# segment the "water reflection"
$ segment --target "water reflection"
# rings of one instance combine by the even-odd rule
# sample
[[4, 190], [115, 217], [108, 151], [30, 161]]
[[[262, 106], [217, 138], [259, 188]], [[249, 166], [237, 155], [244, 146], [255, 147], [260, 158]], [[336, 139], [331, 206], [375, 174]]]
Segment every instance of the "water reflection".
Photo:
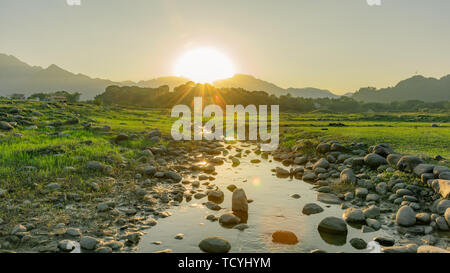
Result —
[[[201, 252], [197, 244], [207, 236], [220, 236], [229, 241], [232, 246], [231, 252], [308, 252], [314, 249], [321, 249], [330, 252], [362, 252], [355, 249], [347, 242], [347, 238], [361, 238], [368, 242], [378, 235], [391, 235], [382, 230], [370, 233], [362, 233], [360, 227], [354, 226], [348, 226], [348, 232], [347, 236], [332, 235], [317, 231], [317, 227], [320, 221], [326, 217], [333, 216], [341, 217], [342, 211], [338, 205], [328, 205], [320, 203], [316, 199], [317, 192], [311, 189], [315, 186], [289, 176], [278, 178], [272, 170], [278, 167], [284, 167], [281, 162], [273, 161], [271, 156], [263, 153], [256, 154], [253, 146], [226, 149], [233, 155], [241, 152], [240, 165], [233, 167], [230, 158], [224, 156], [225, 164], [221, 165], [215, 164], [216, 178], [206, 187], [200, 180], [200, 188], [193, 187], [199, 182], [198, 176], [203, 172], [196, 173], [186, 179], [195, 183], [186, 186], [187, 191], [193, 190], [197, 192], [207, 193], [218, 189], [223, 192], [223, 198], [209, 199], [220, 203], [221, 210], [214, 211], [202, 205], [210, 198], [206, 196], [200, 199], [192, 198], [192, 201], [183, 200], [178, 207], [168, 210], [174, 214], [167, 218], [159, 219], [157, 224], [143, 237], [138, 252], [153, 252], [169, 248], [176, 252]], [[241, 223], [246, 223], [249, 227], [243, 230], [223, 227], [218, 221], [212, 221], [204, 219], [211, 214], [218, 218], [232, 209], [231, 201], [233, 192], [233, 186], [244, 189], [248, 199], [254, 199], [248, 206], [248, 213], [233, 212], [241, 219]], [[290, 231], [297, 235], [299, 243], [295, 245], [280, 244], [272, 241], [272, 234], [278, 230]], [[320, 213], [308, 216], [300, 213], [306, 203], [317, 203], [325, 210]], [[198, 157], [200, 164], [207, 166], [211, 159], [204, 155]], [[177, 240], [173, 237], [179, 233], [185, 234], [184, 240]], [[260, 163], [255, 164], [249, 163], [253, 159], [261, 159]], [[296, 192], [302, 197], [295, 199], [290, 196]], [[161, 245], [151, 244], [155, 241], [162, 241]]]
[[327, 243], [332, 245], [341, 246], [345, 245], [347, 240], [347, 234], [334, 234], [322, 231], [319, 230], [320, 237]]

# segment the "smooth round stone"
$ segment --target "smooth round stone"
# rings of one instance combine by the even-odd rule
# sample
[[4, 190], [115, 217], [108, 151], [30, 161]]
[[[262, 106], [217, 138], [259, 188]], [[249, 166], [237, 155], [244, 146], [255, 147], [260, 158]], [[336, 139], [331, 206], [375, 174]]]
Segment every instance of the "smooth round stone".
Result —
[[367, 244], [363, 239], [359, 238], [354, 238], [350, 240], [350, 244], [356, 249], [362, 250], [360, 249], [365, 249], [367, 248]]
[[362, 210], [360, 209], [353, 208], [349, 208], [345, 210], [343, 214], [343, 218], [346, 222], [353, 223], [360, 223], [365, 222], [365, 216]]
[[396, 222], [398, 225], [407, 227], [412, 226], [416, 223], [416, 215], [414, 211], [411, 207], [407, 206], [403, 206], [397, 211], [396, 218]]
[[293, 232], [281, 230], [277, 230], [279, 231], [275, 231], [272, 235], [272, 241], [276, 243], [293, 245], [298, 243], [299, 242], [297, 237]]
[[310, 215], [319, 213], [323, 212], [323, 208], [320, 206], [314, 203], [307, 203], [303, 208], [302, 213], [306, 215]]
[[227, 253], [231, 248], [231, 246], [229, 242], [223, 238], [218, 236], [213, 236], [203, 239], [199, 244], [199, 248], [203, 251], [209, 253]]
[[346, 222], [340, 218], [334, 217], [326, 217], [320, 222], [318, 226], [318, 230], [323, 232], [335, 234], [347, 234], [348, 231]]

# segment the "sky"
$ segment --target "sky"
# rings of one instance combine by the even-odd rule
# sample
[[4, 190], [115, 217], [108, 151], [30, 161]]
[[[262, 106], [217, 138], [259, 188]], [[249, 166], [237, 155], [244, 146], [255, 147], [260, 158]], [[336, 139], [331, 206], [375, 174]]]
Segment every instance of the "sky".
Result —
[[176, 62], [185, 52], [201, 47], [215, 48], [231, 60], [236, 73], [250, 74], [283, 87], [312, 87], [328, 89], [338, 94], [355, 91], [361, 87], [371, 86], [379, 88], [395, 85], [399, 81], [417, 74], [439, 78], [450, 73], [450, 0], [381, 0], [381, 6], [369, 6], [366, 0], [282, 0], [276, 1], [254, 0], [131, 0], [81, 0], [80, 6], [69, 6], [65, 0], [0, 0], [0, 52], [13, 55], [29, 64], [45, 67], [53, 63], [72, 72], [116, 81], [131, 80], [147, 80], [155, 77], [173, 75]]

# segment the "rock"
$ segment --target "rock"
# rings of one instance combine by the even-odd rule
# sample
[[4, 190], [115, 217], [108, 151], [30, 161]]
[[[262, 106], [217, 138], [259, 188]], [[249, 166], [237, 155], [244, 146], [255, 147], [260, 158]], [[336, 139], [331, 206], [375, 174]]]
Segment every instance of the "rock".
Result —
[[380, 216], [380, 208], [374, 205], [371, 206], [367, 208], [363, 209], [363, 212], [366, 218], [370, 218], [374, 219]]
[[231, 249], [231, 245], [228, 241], [221, 237], [216, 236], [212, 236], [204, 239], [199, 243], [199, 246], [201, 250], [207, 253], [226, 253]]
[[147, 166], [144, 167], [142, 171], [144, 175], [151, 176], [155, 175], [157, 171], [157, 169], [155, 167], [147, 165]]
[[393, 154], [394, 152], [392, 148], [391, 148], [386, 144], [378, 144], [378, 145], [370, 147], [369, 150], [370, 153], [374, 153], [379, 155], [383, 157], [387, 157], [389, 154]]
[[0, 129], [3, 130], [12, 130], [15, 128], [9, 123], [4, 121], [0, 121]]
[[217, 204], [214, 202], [209, 201], [205, 203], [204, 202], [205, 207], [207, 207], [209, 209], [217, 211], [221, 209], [221, 207]]
[[328, 161], [324, 158], [319, 159], [315, 164], [314, 162], [313, 169], [314, 170], [318, 168], [321, 168], [328, 169], [330, 165]]
[[419, 246], [417, 250], [417, 253], [450, 253], [450, 251], [437, 247], [429, 245], [421, 245], [423, 246]]
[[350, 240], [350, 244], [356, 249], [360, 249], [358, 250], [365, 249], [367, 248], [367, 244], [363, 239], [359, 238], [353, 238]]
[[27, 229], [24, 225], [20, 224], [18, 224], [12, 229], [11, 234], [11, 235], [15, 235], [17, 233], [26, 232], [27, 230]]
[[344, 220], [341, 219], [336, 217], [326, 217], [320, 222], [318, 226], [318, 230], [324, 232], [334, 234], [347, 234], [348, 230], [347, 229], [347, 225]]
[[364, 233], [368, 233], [375, 232], [376, 230], [369, 226], [365, 225], [364, 224], [361, 228], [361, 232]]
[[321, 143], [317, 145], [316, 150], [319, 153], [324, 154], [329, 152], [331, 148], [331, 145], [327, 143]]
[[223, 226], [230, 227], [234, 226], [240, 223], [241, 221], [242, 220], [231, 212], [223, 214], [219, 218], [219, 223], [223, 225]]
[[425, 173], [433, 173], [434, 167], [436, 166], [429, 164], [418, 164], [418, 165], [414, 167], [413, 172], [419, 177], [420, 177]]
[[397, 167], [398, 162], [402, 156], [397, 154], [389, 154], [386, 159], [389, 165], [394, 168], [398, 168]]
[[280, 177], [287, 177], [291, 174], [290, 173], [289, 171], [279, 167], [276, 167], [276, 175]]
[[373, 242], [374, 241], [378, 242], [381, 246], [393, 246], [395, 243], [395, 239], [389, 237], [383, 236], [378, 236], [374, 238], [373, 237]]
[[178, 234], [174, 237], [174, 238], [178, 240], [182, 240], [184, 238], [184, 234], [180, 233]]
[[246, 224], [239, 224], [235, 226], [234, 225], [233, 229], [237, 229], [241, 231], [245, 230], [246, 229], [250, 227]]
[[352, 184], [356, 183], [356, 177], [352, 169], [348, 168], [347, 168], [343, 170], [342, 171], [340, 174], [340, 182], [343, 183]]
[[379, 230], [381, 227], [381, 223], [378, 221], [374, 219], [366, 219], [366, 222], [367, 226], [368, 226], [376, 230]]
[[450, 208], [450, 200], [443, 200], [439, 201], [439, 202], [436, 207], [436, 211], [439, 215], [443, 215], [448, 208]]
[[433, 173], [435, 177], [439, 177], [441, 173], [448, 172], [450, 172], [450, 169], [448, 167], [442, 166], [435, 166], [434, 170], [433, 168]]
[[368, 193], [368, 189], [366, 188], [356, 188], [355, 193], [356, 197], [363, 198], [365, 198], [366, 197]]
[[231, 158], [232, 164], [232, 166], [236, 166], [240, 165], [240, 162], [238, 158], [234, 157]]
[[216, 191], [212, 191], [208, 192], [208, 200], [214, 202], [218, 203], [222, 203], [224, 199], [224, 193], [220, 190], [214, 190]]
[[52, 191], [61, 189], [61, 186], [59, 184], [55, 183], [51, 183], [46, 186], [48, 190]]
[[386, 247], [382, 248], [382, 252], [385, 253], [417, 253], [418, 247], [416, 244], [406, 244], [408, 245], [400, 246], [394, 246]]
[[444, 217], [448, 225], [450, 226], [450, 208], [447, 208], [445, 212]]
[[374, 201], [378, 201], [380, 199], [379, 195], [375, 194], [371, 193], [373, 194], [369, 194], [366, 196], [366, 200], [367, 202]]
[[238, 188], [233, 191], [232, 200], [232, 210], [236, 212], [248, 212], [248, 200], [244, 190], [242, 188]]
[[316, 177], [315, 173], [309, 172], [310, 173], [306, 173], [302, 176], [302, 180], [308, 182], [313, 182], [315, 181], [317, 177]]
[[308, 162], [308, 158], [306, 156], [302, 156], [300, 157], [296, 157], [294, 160], [294, 164], [299, 165], [303, 165]]
[[88, 161], [86, 164], [86, 168], [93, 171], [103, 171], [105, 167], [103, 163], [96, 161]]
[[75, 249], [76, 245], [77, 244], [73, 241], [69, 240], [62, 240], [58, 242], [58, 247], [61, 251], [66, 252], [70, 252]]
[[441, 197], [445, 199], [449, 199], [450, 197], [450, 180], [447, 180], [437, 179], [432, 181], [432, 188], [441, 195]]
[[176, 183], [180, 182], [182, 179], [182, 178], [178, 173], [171, 171], [167, 171], [164, 173], [165, 177], [166, 177], [172, 180]]
[[435, 221], [437, 226], [439, 230], [446, 231], [450, 230], [449, 229], [449, 224], [448, 226], [447, 222], [444, 217], [440, 216], [435, 219]]
[[125, 141], [129, 139], [129, 136], [126, 134], [120, 133], [122, 134], [117, 135], [115, 139], [116, 143], [117, 142]]
[[354, 199], [354, 194], [352, 192], [348, 192], [344, 194], [344, 199], [345, 201], [349, 201]]
[[81, 236], [81, 234], [80, 229], [76, 228], [69, 228], [66, 230], [66, 234], [70, 236], [75, 237]]
[[439, 179], [444, 180], [450, 180], [450, 172], [444, 172], [439, 174]]
[[305, 205], [302, 210], [302, 213], [306, 215], [310, 215], [320, 213], [323, 211], [323, 208], [320, 206], [314, 203], [309, 203]]
[[387, 189], [388, 187], [386, 183], [385, 182], [381, 182], [377, 184], [375, 188], [376, 192], [381, 195], [385, 195], [387, 193]]
[[231, 192], [232, 192], [238, 187], [236, 185], [232, 184], [231, 184], [227, 186], [227, 189]]
[[105, 254], [112, 253], [112, 248], [107, 246], [103, 246], [98, 248], [95, 250], [95, 253], [101, 253]]
[[414, 211], [411, 207], [407, 206], [402, 206], [397, 212], [396, 217], [396, 221], [397, 225], [403, 226], [407, 227], [412, 226], [416, 223], [416, 215]]
[[279, 231], [275, 231], [272, 235], [272, 241], [276, 243], [286, 244], [293, 245], [298, 243], [299, 242], [297, 237], [293, 232], [281, 230], [277, 230]]
[[80, 240], [80, 244], [81, 248], [89, 250], [94, 250], [99, 243], [99, 240], [95, 238], [88, 236], [82, 236]]
[[416, 221], [423, 224], [429, 224], [431, 221], [431, 215], [428, 213], [417, 213], [416, 216]]
[[412, 172], [417, 165], [424, 163], [423, 160], [417, 157], [411, 156], [404, 156], [402, 157], [401, 157], [397, 164], [397, 169], [404, 172]]
[[428, 181], [430, 180], [434, 180], [434, 174], [432, 173], [423, 173], [421, 176], [421, 182], [425, 184], [426, 185], [428, 185]]
[[365, 222], [365, 216], [362, 210], [360, 209], [353, 208], [349, 208], [344, 211], [343, 216], [342, 216], [345, 221], [349, 223], [360, 223]]
[[341, 204], [342, 201], [335, 195], [330, 193], [322, 193], [318, 192], [317, 195], [317, 201], [319, 201], [328, 204]]
[[298, 199], [302, 197], [298, 194], [292, 194], [291, 197], [295, 199]]
[[387, 162], [385, 158], [375, 153], [373, 153], [366, 155], [364, 158], [364, 163], [368, 166], [373, 169], [377, 169], [379, 166], [387, 164]]
[[109, 210], [110, 208], [107, 202], [102, 203], [98, 204], [96, 208], [97, 210], [97, 212], [104, 212]]

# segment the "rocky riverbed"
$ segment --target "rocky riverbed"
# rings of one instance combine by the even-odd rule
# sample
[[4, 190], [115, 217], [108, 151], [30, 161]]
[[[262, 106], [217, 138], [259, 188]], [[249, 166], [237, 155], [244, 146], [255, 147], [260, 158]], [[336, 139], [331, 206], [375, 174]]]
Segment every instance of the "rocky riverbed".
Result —
[[[77, 179], [69, 175], [38, 185], [31, 180], [36, 167], [22, 166], [26, 178], [24, 184], [38, 192], [27, 200], [13, 198], [20, 188], [4, 188], [0, 182], [0, 197], [2, 212], [0, 216], [0, 251], [5, 252], [201, 252], [365, 252], [380, 251], [393, 253], [404, 252], [446, 252], [449, 247], [450, 205], [450, 171], [447, 167], [429, 163], [419, 157], [396, 154], [386, 143], [369, 147], [362, 143], [343, 144], [333, 141], [300, 140], [291, 147], [282, 146], [272, 153], [261, 151], [257, 143], [189, 142], [175, 142], [155, 128], [139, 133], [111, 133], [109, 128], [91, 125], [96, 121], [65, 115], [65, 122], [47, 122], [48, 129], [74, 127], [80, 130], [100, 132], [110, 136], [109, 143], [97, 144], [114, 152], [96, 160], [89, 160], [79, 167], [65, 166], [63, 172], [77, 174]], [[9, 107], [2, 117], [1, 128], [10, 137], [22, 137], [13, 131], [18, 127], [43, 125], [36, 121], [39, 113]], [[43, 153], [58, 156], [65, 152], [56, 146], [25, 152], [30, 156]], [[132, 148], [120, 146], [131, 139], [151, 140], [152, 145]], [[66, 137], [60, 129], [57, 133], [44, 133], [53, 137]], [[81, 141], [77, 145], [93, 145], [91, 141]]]

